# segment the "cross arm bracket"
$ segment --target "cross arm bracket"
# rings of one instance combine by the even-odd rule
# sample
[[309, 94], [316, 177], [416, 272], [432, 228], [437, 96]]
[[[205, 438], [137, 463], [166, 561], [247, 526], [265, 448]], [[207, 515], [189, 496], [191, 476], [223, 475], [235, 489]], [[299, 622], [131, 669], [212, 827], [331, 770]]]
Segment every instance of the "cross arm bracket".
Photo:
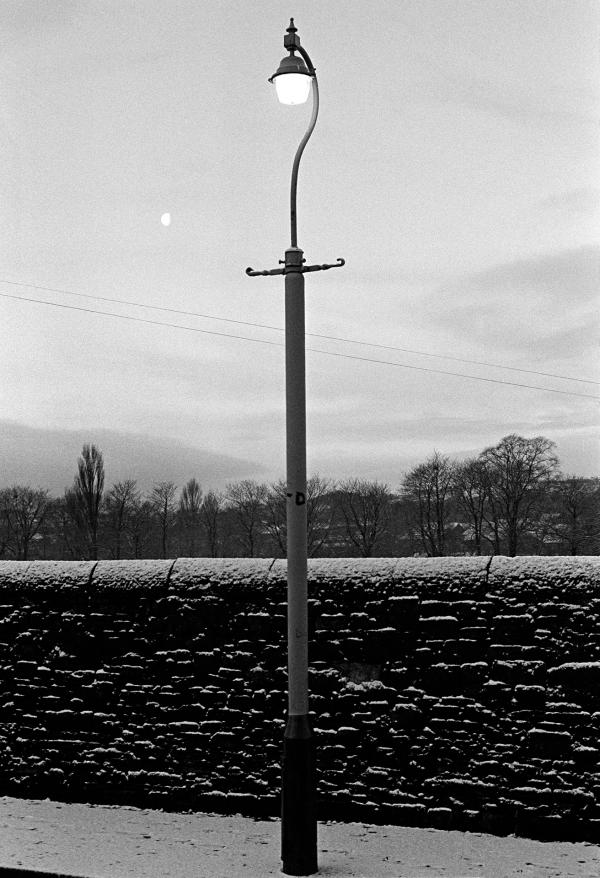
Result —
[[342, 258], [338, 258], [336, 263], [330, 264], [323, 264], [317, 265], [303, 266], [301, 269], [302, 272], [311, 272], [331, 269], [332, 268], [341, 267], [345, 265], [345, 260]]
[[285, 268], [266, 270], [255, 270], [250, 267], [246, 268], [247, 276], [259, 276], [280, 275], [285, 273]]
[[290, 273], [305, 273], [331, 269], [344, 266], [346, 261], [342, 258], [338, 258], [334, 264], [327, 264], [309, 265], [309, 266], [293, 264], [294, 265], [286, 265], [282, 268], [267, 270], [255, 270], [249, 267], [245, 269], [248, 276], [261, 276], [278, 275]]

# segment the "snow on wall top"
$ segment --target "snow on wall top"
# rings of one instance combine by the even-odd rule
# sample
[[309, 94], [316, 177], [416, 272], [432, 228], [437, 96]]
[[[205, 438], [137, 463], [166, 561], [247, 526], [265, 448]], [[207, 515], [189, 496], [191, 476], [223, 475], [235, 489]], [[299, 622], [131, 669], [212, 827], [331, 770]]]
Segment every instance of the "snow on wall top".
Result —
[[169, 584], [172, 589], [178, 590], [182, 589], [196, 591], [203, 591], [208, 589], [216, 583], [235, 583], [241, 586], [263, 583], [270, 578], [270, 572], [274, 564], [273, 559], [251, 558], [234, 559], [224, 558], [209, 559], [187, 558], [180, 558], [175, 561], [170, 577]]
[[85, 587], [89, 582], [95, 563], [91, 561], [35, 561], [31, 562], [7, 561], [0, 561], [0, 590], [13, 591], [29, 589], [33, 586], [38, 590], [75, 587]]
[[501, 557], [494, 558], [490, 567], [488, 586], [489, 592], [506, 591], [508, 579], [512, 584], [512, 588], [517, 590], [523, 596], [531, 593], [540, 594], [552, 584], [552, 591], [556, 592], [556, 585], [560, 582], [561, 596], [566, 597], [571, 593], [576, 593], [582, 590], [588, 591], [591, 586], [600, 584], [600, 556], [520, 556], [515, 558]]
[[169, 581], [169, 574], [174, 564], [172, 560], [139, 559], [127, 561], [99, 561], [94, 570], [91, 583], [91, 587], [96, 591], [131, 590], [150, 592], [158, 589], [167, 590]]
[[[497, 557], [388, 558], [344, 558], [310, 559], [308, 563], [308, 578], [311, 583], [343, 582], [345, 586], [388, 583], [398, 586], [402, 591], [433, 586], [448, 592], [464, 592], [474, 587], [492, 592], [505, 590], [509, 581], [515, 589], [537, 591], [557, 582], [566, 589], [585, 590], [600, 584], [600, 557], [572, 557], [522, 556], [517, 558]], [[181, 558], [168, 560], [82, 561], [0, 561], [0, 591], [8, 592], [33, 589], [79, 588], [102, 592], [119, 591], [150, 592], [158, 590], [179, 591], [203, 591], [219, 584], [254, 587], [268, 581], [272, 584], [284, 584], [286, 579], [286, 559], [235, 559]]]

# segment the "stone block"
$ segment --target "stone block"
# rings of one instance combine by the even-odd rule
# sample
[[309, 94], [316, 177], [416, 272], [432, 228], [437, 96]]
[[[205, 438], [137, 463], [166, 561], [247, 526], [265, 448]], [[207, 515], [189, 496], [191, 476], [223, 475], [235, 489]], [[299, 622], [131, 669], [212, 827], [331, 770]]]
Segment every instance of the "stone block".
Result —
[[484, 625], [470, 625], [461, 627], [461, 636], [481, 642], [487, 642], [490, 638], [490, 632], [488, 626]]
[[514, 829], [516, 833], [545, 841], [555, 841], [564, 838], [564, 826], [567, 820], [558, 815], [540, 811], [538, 807], [524, 806], [516, 810]]
[[527, 685], [543, 683], [545, 679], [546, 669], [543, 661], [514, 660], [512, 661], [494, 661], [492, 668], [492, 674], [494, 679], [513, 684], [521, 683]]
[[396, 659], [398, 655], [403, 655], [405, 651], [400, 634], [394, 627], [375, 627], [364, 633], [365, 649], [367, 660], [377, 663]]
[[419, 616], [419, 610], [420, 600], [418, 595], [403, 595], [401, 596], [390, 596], [385, 603], [383, 609], [383, 615], [388, 616], [391, 624], [396, 628], [400, 630], [411, 630], [417, 623]]
[[449, 615], [454, 615], [453, 608], [454, 601], [450, 601], [434, 599], [428, 599], [426, 598], [421, 600], [420, 605], [420, 614], [422, 618], [446, 616]]
[[458, 631], [459, 625], [457, 617], [452, 615], [439, 615], [441, 616], [421, 617], [420, 626], [424, 637], [428, 639], [446, 639], [453, 636]]
[[428, 824], [434, 828], [439, 829], [446, 830], [450, 829], [452, 821], [452, 809], [445, 807], [431, 807], [427, 809], [427, 816]]
[[556, 731], [540, 728], [532, 728], [527, 735], [527, 741], [530, 749], [535, 753], [539, 753], [543, 755], [556, 756], [562, 755], [571, 751], [573, 744], [572, 735], [566, 731]]
[[337, 734], [337, 738], [345, 747], [353, 743], [357, 743], [362, 737], [362, 733], [360, 729], [354, 726], [343, 725], [339, 727]]
[[421, 669], [420, 676], [422, 683], [429, 692], [441, 695], [449, 693], [454, 693], [462, 691], [463, 685], [463, 680], [461, 674], [461, 666], [456, 664], [435, 663], [430, 666]]
[[514, 696], [519, 706], [528, 706], [533, 709], [542, 709], [545, 705], [547, 694], [545, 687], [538, 685], [533, 685], [517, 684], [514, 689]]
[[489, 674], [489, 665], [485, 662], [481, 661], [479, 662], [470, 662], [461, 664], [459, 673], [460, 679], [465, 690], [479, 689], [487, 679]]
[[[339, 652], [347, 662], [369, 662], [371, 659], [366, 642], [364, 637], [345, 636], [338, 641], [330, 641], [330, 646], [333, 647], [337, 645]], [[322, 652], [320, 657], [323, 657]]]
[[568, 690], [573, 690], [591, 694], [600, 691], [600, 661], [588, 661], [586, 662], [570, 662], [548, 669], [548, 680], [551, 685], [559, 685]]
[[513, 637], [513, 641], [518, 637], [520, 643], [522, 638], [531, 635], [534, 629], [534, 620], [532, 615], [528, 613], [514, 614], [506, 613], [493, 616], [492, 623], [493, 637], [505, 639]]
[[415, 729], [421, 727], [424, 723], [424, 714], [416, 705], [401, 703], [397, 703], [391, 710], [390, 714], [393, 726], [400, 729]]
[[579, 775], [579, 770], [590, 771], [597, 770], [600, 765], [600, 750], [594, 746], [581, 745], [574, 746], [572, 754], [578, 770], [577, 774]]
[[479, 640], [472, 638], [463, 637], [461, 632], [460, 638], [454, 641], [450, 652], [447, 640], [446, 644], [447, 656], [459, 662], [457, 663], [481, 660], [485, 660], [487, 656], [487, 646]]
[[542, 647], [538, 644], [524, 644], [511, 642], [509, 643], [489, 643], [488, 650], [490, 658], [496, 661], [505, 661], [512, 662], [524, 659], [530, 661], [538, 660], [542, 662], [545, 658], [547, 650]]

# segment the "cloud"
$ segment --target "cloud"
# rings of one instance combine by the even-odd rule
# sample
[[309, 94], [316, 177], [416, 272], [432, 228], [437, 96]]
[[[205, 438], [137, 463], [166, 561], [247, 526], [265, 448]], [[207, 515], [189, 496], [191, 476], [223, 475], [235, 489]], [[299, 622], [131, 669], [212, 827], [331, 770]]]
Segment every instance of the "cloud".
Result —
[[597, 112], [598, 96], [592, 88], [573, 89], [566, 85], [562, 87], [547, 85], [542, 91], [522, 82], [496, 81], [481, 78], [467, 71], [455, 71], [434, 65], [435, 73], [428, 87], [422, 84], [423, 94], [431, 100], [446, 103], [460, 104], [469, 108], [521, 123], [542, 122], [566, 122], [597, 125], [599, 120]]
[[[597, 306], [600, 287], [600, 247], [585, 246], [576, 249], [514, 261], [456, 279], [438, 288], [428, 305], [428, 313], [449, 332], [501, 350], [520, 350], [529, 357], [545, 346], [549, 353], [551, 340], [555, 356], [572, 357], [574, 344], [581, 353], [581, 344], [589, 344], [590, 306]], [[559, 348], [561, 337], [565, 348]]]
[[531, 292], [549, 297], [559, 302], [564, 301], [565, 293], [581, 301], [589, 301], [597, 297], [600, 286], [600, 247], [590, 245], [554, 254], [544, 255], [500, 265], [472, 275], [459, 283], [462, 289], [504, 296], [513, 292]]
[[600, 471], [600, 444], [598, 440], [598, 426], [591, 428], [575, 430], [568, 432], [564, 429], [556, 432], [554, 436], [557, 443], [557, 447], [562, 473], [580, 475], [597, 478]]
[[[402, 417], [396, 409], [391, 409], [388, 414], [369, 419], [368, 423], [361, 423], [359, 431], [353, 436], [348, 434], [348, 429], [343, 432], [356, 444], [364, 444], [370, 447], [378, 443], [402, 445], [426, 442], [433, 446], [441, 441], [440, 436], [446, 444], [464, 441], [469, 438], [485, 437], [501, 432], [505, 428], [501, 419], [470, 418], [457, 416], [455, 412], [451, 412], [446, 415], [425, 415], [413, 417]], [[336, 435], [340, 433], [339, 427], [333, 422], [324, 421], [319, 430], [319, 437], [326, 442], [334, 441]], [[348, 412], [346, 416], [348, 428], [350, 427], [352, 414]]]
[[593, 371], [592, 366], [599, 366], [598, 355], [600, 348], [600, 321], [598, 314], [594, 312], [578, 325], [549, 334], [545, 337], [537, 338], [535, 351], [537, 355], [544, 357], [568, 359], [572, 356], [588, 355], [592, 359], [589, 372]]
[[16, 36], [36, 36], [41, 33], [46, 38], [49, 30], [59, 30], [76, 19], [80, 9], [76, 0], [63, 0], [59, 3], [35, 4], [25, 4], [20, 0], [4, 1], [2, 6], [3, 16], [3, 26], [8, 28]]
[[600, 190], [593, 187], [582, 187], [564, 192], [556, 193], [540, 200], [535, 203], [535, 207], [543, 211], [548, 211], [553, 213], [572, 214], [588, 216], [597, 216], [600, 212]]

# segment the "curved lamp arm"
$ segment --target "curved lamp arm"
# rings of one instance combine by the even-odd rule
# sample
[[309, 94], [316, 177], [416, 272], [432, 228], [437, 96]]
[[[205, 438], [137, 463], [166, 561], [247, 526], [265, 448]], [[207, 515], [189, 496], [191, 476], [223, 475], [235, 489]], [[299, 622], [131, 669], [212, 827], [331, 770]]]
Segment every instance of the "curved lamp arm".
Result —
[[[255, 270], [249, 267], [245, 273], [250, 276], [257, 276], [297, 274], [325, 270], [342, 266], [346, 263], [341, 257], [333, 264], [305, 265], [305, 260], [297, 242], [297, 216], [296, 211], [298, 170], [303, 152], [316, 124], [319, 107], [319, 91], [315, 68], [306, 50], [302, 47], [292, 17], [284, 39], [284, 47], [290, 52], [290, 56], [283, 59], [277, 71], [267, 80], [272, 83], [277, 76], [292, 73], [308, 74], [311, 79], [312, 103], [312, 112], [308, 127], [297, 149], [292, 168], [290, 200], [291, 248], [285, 252], [285, 260], [279, 260], [279, 264], [285, 267], [268, 270]], [[296, 51], [302, 56], [304, 64], [294, 57]], [[306, 99], [306, 93], [302, 91], [302, 102]], [[295, 102], [283, 100], [284, 104]]]
[[291, 182], [290, 205], [291, 241], [291, 247], [297, 247], [297, 213], [296, 209], [297, 183], [300, 160], [306, 145], [314, 129], [317, 119], [319, 107], [319, 96], [318, 83], [315, 70], [306, 52], [300, 46], [299, 50], [307, 62], [308, 67], [312, 78], [312, 88], [311, 86], [313, 104], [312, 113], [308, 128], [298, 147], [293, 164]]

